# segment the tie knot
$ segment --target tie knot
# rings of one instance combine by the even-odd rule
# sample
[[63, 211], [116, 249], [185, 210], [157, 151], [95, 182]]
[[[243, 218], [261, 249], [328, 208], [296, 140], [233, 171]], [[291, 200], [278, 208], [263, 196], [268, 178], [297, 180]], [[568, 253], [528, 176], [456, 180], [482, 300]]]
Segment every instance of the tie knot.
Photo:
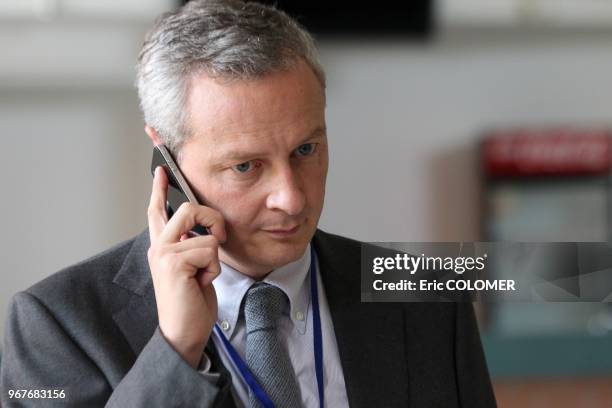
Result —
[[246, 328], [247, 334], [251, 333], [258, 330], [275, 329], [277, 324], [278, 319], [288, 305], [288, 299], [284, 292], [279, 288], [266, 283], [256, 283], [247, 291], [245, 300], [244, 309]]

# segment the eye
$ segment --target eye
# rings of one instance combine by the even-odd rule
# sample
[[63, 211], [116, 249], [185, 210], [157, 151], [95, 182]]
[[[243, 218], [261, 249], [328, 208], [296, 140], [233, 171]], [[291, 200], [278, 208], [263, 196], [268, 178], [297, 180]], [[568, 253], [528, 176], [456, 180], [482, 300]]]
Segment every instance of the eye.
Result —
[[314, 153], [314, 152], [316, 148], [316, 143], [306, 143], [308, 144], [303, 144], [299, 146], [296, 150], [296, 155], [300, 157], [308, 156]]
[[247, 161], [234, 166], [233, 167], [234, 170], [239, 173], [246, 173], [251, 170], [254, 166], [252, 161]]

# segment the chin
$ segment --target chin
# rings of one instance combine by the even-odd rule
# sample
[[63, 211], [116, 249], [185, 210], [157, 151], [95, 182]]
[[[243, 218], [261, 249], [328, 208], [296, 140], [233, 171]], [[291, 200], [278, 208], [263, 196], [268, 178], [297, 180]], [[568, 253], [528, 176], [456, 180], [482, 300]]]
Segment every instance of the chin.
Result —
[[266, 258], [262, 263], [266, 263], [273, 269], [277, 268], [300, 259], [303, 255], [310, 240], [298, 240], [292, 241], [276, 241], [270, 242], [262, 252], [260, 255]]

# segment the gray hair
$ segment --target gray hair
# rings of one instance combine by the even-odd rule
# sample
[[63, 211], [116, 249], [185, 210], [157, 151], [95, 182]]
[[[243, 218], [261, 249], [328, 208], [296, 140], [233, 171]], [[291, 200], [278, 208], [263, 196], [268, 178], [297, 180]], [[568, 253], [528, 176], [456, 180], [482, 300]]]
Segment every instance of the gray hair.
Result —
[[189, 113], [186, 105], [190, 79], [193, 75], [200, 74], [231, 80], [243, 80], [256, 79], [275, 72], [291, 68], [301, 59], [309, 65], [321, 84], [325, 89], [325, 74], [318, 60], [317, 51], [312, 38], [308, 32], [284, 12], [273, 7], [253, 2], [246, 3], [240, 0], [192, 0], [176, 11], [162, 14], [147, 34], [138, 59], [136, 84], [145, 123], [155, 129], [161, 139], [172, 152], [178, 153], [183, 143], [191, 134], [189, 127]]

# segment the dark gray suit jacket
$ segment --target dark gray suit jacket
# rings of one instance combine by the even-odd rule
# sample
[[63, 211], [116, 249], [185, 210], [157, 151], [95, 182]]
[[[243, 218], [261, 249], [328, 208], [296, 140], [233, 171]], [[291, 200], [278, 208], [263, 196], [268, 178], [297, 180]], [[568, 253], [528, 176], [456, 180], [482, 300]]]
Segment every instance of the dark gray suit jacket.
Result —
[[[59, 272], [13, 297], [8, 316], [1, 371], [2, 403], [4, 407], [22, 406], [135, 407], [234, 407], [230, 390], [231, 377], [220, 361], [211, 340], [207, 348], [215, 370], [221, 373], [218, 383], [212, 384], [184, 361], [164, 339], [159, 330], [154, 293], [147, 260], [149, 244], [148, 230], [140, 235], [90, 259]], [[346, 385], [350, 407], [412, 407], [417, 408], [494, 407], [495, 403], [471, 303], [360, 303], [360, 242], [317, 231], [313, 242], [319, 258], [320, 270], [328, 299]], [[55, 400], [8, 400], [8, 389], [65, 389], [66, 398]]]

